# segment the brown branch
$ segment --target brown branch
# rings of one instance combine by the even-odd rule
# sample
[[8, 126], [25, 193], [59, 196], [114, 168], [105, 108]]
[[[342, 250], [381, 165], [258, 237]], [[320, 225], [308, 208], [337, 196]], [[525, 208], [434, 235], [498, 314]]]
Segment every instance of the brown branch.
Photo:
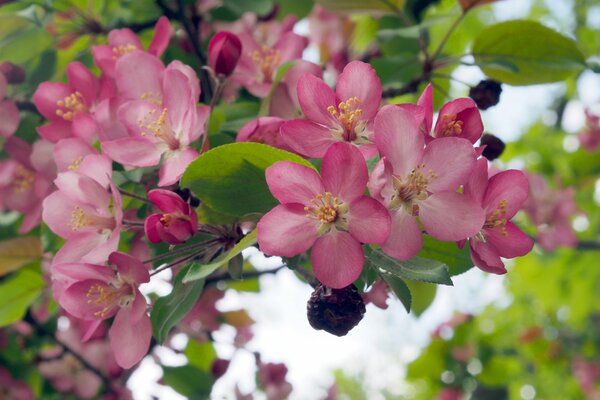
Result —
[[41, 116], [41, 114], [33, 102], [24, 100], [20, 100], [15, 102], [17, 106], [17, 108], [21, 111], [25, 111], [33, 113]]

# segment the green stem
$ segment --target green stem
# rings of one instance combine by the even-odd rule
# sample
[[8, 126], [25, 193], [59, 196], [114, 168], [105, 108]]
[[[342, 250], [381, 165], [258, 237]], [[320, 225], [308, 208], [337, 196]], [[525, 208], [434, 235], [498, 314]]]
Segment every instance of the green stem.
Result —
[[212, 239], [205, 241], [191, 244], [181, 247], [175, 249], [149, 259], [142, 262], [144, 264], [148, 264], [168, 258], [189, 252], [202, 247], [207, 247], [217, 242], [220, 239]]

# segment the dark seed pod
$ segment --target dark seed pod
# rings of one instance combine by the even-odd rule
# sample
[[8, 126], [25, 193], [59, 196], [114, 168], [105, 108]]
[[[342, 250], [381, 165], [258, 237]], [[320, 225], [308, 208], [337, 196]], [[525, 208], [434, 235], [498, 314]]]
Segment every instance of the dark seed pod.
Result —
[[363, 300], [355, 285], [351, 285], [341, 289], [331, 289], [319, 284], [313, 292], [307, 304], [307, 314], [310, 325], [317, 330], [324, 330], [336, 336], [344, 336], [361, 321], [365, 312], [365, 305]]
[[469, 96], [474, 100], [478, 108], [482, 110], [485, 110], [495, 105], [499, 102], [500, 95], [502, 91], [501, 83], [493, 80], [481, 80], [476, 86], [471, 88], [469, 92]]
[[176, 194], [180, 196], [183, 200], [187, 202], [190, 197], [191, 193], [189, 189], [188, 188], [184, 188], [182, 189], [178, 187], [174, 191]]
[[482, 155], [486, 158], [491, 161], [497, 159], [503, 152], [506, 146], [502, 140], [495, 136], [488, 133], [482, 135], [480, 143], [482, 146], [486, 144], [486, 148], [483, 150]]
[[200, 204], [200, 200], [198, 198], [194, 196], [190, 196], [189, 203], [192, 206], [190, 207], [197, 208]]

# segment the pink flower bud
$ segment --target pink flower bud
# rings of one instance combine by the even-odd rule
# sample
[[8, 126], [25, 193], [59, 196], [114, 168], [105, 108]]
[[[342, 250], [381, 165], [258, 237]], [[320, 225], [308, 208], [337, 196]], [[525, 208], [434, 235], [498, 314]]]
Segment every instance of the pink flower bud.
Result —
[[154, 243], [165, 242], [171, 244], [181, 244], [196, 233], [198, 225], [196, 213], [190, 205], [182, 200], [180, 196], [171, 191], [160, 189], [156, 189], [148, 192], [148, 198], [163, 212], [150, 215], [145, 221], [145, 232], [150, 242]]
[[214, 70], [217, 75], [223, 75], [227, 76], [231, 75], [235, 68], [241, 55], [242, 45], [240, 39], [233, 33], [225, 31], [220, 31], [211, 40], [208, 47], [209, 66]]

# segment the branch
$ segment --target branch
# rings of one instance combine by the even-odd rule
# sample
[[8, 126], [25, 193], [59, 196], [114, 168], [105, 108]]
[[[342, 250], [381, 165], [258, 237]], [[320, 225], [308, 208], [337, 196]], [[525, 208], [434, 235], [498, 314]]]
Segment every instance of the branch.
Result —
[[600, 242], [598, 241], [578, 241], [576, 248], [578, 250], [600, 250]]
[[[257, 278], [261, 276], [271, 274], [275, 274], [287, 266], [284, 264], [272, 269], [259, 271], [254, 271], [243, 274], [243, 280], [248, 279], [252, 279]], [[221, 281], [230, 281], [234, 280], [228, 273], [224, 273], [217, 276], [213, 276], [206, 279], [205, 284], [208, 285], [215, 284]]]
[[17, 108], [21, 111], [27, 111], [41, 116], [41, 114], [33, 102], [25, 100], [20, 100], [15, 102], [17, 106]]

